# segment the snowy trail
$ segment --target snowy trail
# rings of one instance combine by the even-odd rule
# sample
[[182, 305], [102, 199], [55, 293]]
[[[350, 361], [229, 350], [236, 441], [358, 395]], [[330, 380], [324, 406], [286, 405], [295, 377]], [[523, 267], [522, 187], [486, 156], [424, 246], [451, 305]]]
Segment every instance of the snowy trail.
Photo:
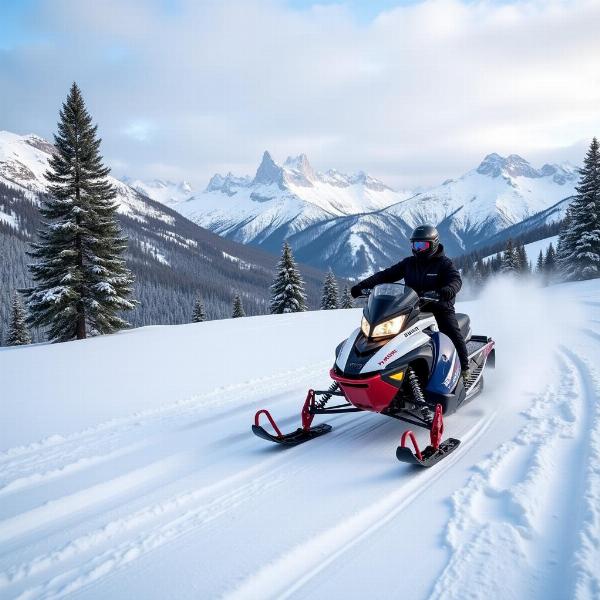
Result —
[[[0, 455], [0, 598], [329, 598], [393, 598], [464, 598], [468, 588], [473, 598], [598, 598], [600, 553], [600, 376], [597, 358], [600, 354], [600, 286], [589, 283], [571, 287], [520, 291], [519, 316], [497, 289], [468, 307], [478, 331], [489, 332], [498, 340], [498, 369], [486, 376], [486, 392], [446, 421], [447, 433], [462, 440], [459, 450], [431, 470], [416, 470], [395, 460], [394, 452], [404, 425], [374, 414], [335, 415], [326, 420], [335, 427], [331, 433], [297, 448], [282, 450], [252, 436], [248, 428], [256, 408], [269, 407], [283, 428], [295, 429], [307, 387], [327, 386], [331, 351], [341, 335], [355, 325], [356, 310], [330, 314], [327, 319], [338, 319], [327, 348], [303, 347], [294, 355], [271, 361], [257, 355], [236, 379], [229, 366], [221, 367], [225, 383], [188, 394], [189, 382], [183, 382], [171, 402], [128, 413], [115, 404], [114, 418], [92, 422], [86, 417], [65, 431], [48, 429], [42, 442], [27, 437]], [[549, 316], [568, 300], [572, 319], [558, 330], [548, 326]], [[303, 328], [323, 331], [322, 315], [303, 315]], [[522, 331], [526, 324], [538, 329], [537, 337], [519, 338], [512, 329]], [[294, 320], [287, 318], [281, 325], [298, 340]], [[233, 324], [254, 331], [253, 323]], [[135, 334], [118, 339], [132, 344]], [[157, 377], [153, 385], [170, 385]]]

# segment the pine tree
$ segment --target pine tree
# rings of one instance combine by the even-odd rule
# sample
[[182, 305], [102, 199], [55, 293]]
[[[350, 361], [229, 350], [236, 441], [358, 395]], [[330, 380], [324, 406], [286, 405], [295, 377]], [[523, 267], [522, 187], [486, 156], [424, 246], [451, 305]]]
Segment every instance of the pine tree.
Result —
[[284, 242], [281, 257], [278, 264], [278, 271], [274, 281], [270, 288], [271, 292], [270, 310], [271, 314], [277, 314], [297, 312], [301, 312], [306, 310], [306, 297], [304, 284], [293, 257], [291, 248], [287, 242]]
[[15, 292], [13, 296], [11, 317], [6, 344], [10, 346], [26, 345], [31, 343], [31, 338], [27, 327], [25, 310], [18, 292]]
[[340, 304], [340, 309], [350, 309], [354, 307], [353, 299], [350, 292], [348, 285], [345, 285], [342, 292]]
[[494, 259], [492, 259], [492, 272], [495, 273], [500, 272], [502, 269], [503, 261], [503, 257], [501, 253], [499, 252], [498, 251]]
[[517, 254], [518, 259], [519, 271], [522, 273], [530, 273], [530, 266], [525, 249], [524, 244], [520, 244], [515, 250]]
[[483, 275], [477, 263], [473, 265], [471, 273], [471, 280], [473, 284], [476, 288], [480, 288], [483, 284]]
[[507, 273], [516, 273], [519, 269], [519, 258], [517, 249], [513, 245], [512, 239], [509, 239], [504, 253], [502, 259], [502, 264], [501, 271]]
[[239, 294], [235, 294], [233, 302], [232, 318], [236, 318], [245, 317], [246, 315], [243, 307], [241, 298]]
[[329, 310], [338, 308], [338, 286], [333, 272], [329, 269], [324, 280], [321, 303], [321, 310]]
[[487, 264], [482, 260], [484, 259], [480, 257], [476, 264], [476, 268], [480, 275], [481, 276], [482, 284], [489, 275], [490, 271], [490, 265], [491, 261], [488, 261]]
[[74, 82], [61, 110], [57, 133], [54, 138], [57, 152], [49, 161], [50, 168], [45, 175], [49, 183], [49, 196], [43, 200], [40, 211], [44, 219], [38, 243], [33, 244], [30, 254], [37, 261], [29, 266], [35, 285], [27, 293], [30, 325], [48, 327], [49, 338], [55, 342], [86, 338], [88, 334], [112, 333], [129, 325], [120, 315], [124, 311], [133, 309], [137, 303], [131, 299], [133, 278], [122, 257], [126, 247], [126, 239], [122, 236], [116, 217], [116, 192], [107, 179], [110, 170], [103, 166], [99, 148], [101, 140], [97, 136], [97, 126], [93, 125], [79, 88]]
[[584, 165], [580, 172], [580, 180], [576, 188], [577, 194], [567, 209], [567, 217], [559, 238], [559, 254], [558, 261], [562, 272], [566, 280], [580, 280], [600, 277], [600, 146], [598, 139], [594, 138], [584, 160]]
[[192, 322], [195, 323], [203, 322], [207, 320], [205, 310], [200, 296], [198, 296], [195, 302], [192, 317]]
[[545, 269], [544, 268], [544, 259], [542, 250], [540, 248], [540, 251], [537, 259], [536, 268], [536, 272], [539, 274], [543, 273]]
[[556, 255], [552, 243], [551, 243], [547, 250], [544, 261], [544, 272], [548, 274], [553, 274], [556, 270]]

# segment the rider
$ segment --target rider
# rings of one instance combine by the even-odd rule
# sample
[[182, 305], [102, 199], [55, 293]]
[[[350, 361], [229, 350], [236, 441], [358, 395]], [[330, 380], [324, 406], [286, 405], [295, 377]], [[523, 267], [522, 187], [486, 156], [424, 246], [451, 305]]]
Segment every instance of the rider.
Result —
[[463, 380], [467, 382], [469, 378], [467, 346], [456, 319], [454, 306], [455, 298], [462, 285], [462, 280], [460, 274], [449, 257], [445, 256], [443, 246], [439, 241], [438, 229], [430, 225], [423, 225], [414, 229], [410, 238], [413, 256], [405, 258], [396, 264], [365, 279], [351, 288], [351, 293], [354, 298], [360, 297], [363, 289], [369, 289], [381, 283], [393, 283], [403, 278], [406, 285], [414, 290], [420, 295], [429, 291], [439, 292], [440, 301], [432, 304], [428, 309], [435, 315], [440, 331], [448, 336], [453, 342], [457, 350], [461, 365]]

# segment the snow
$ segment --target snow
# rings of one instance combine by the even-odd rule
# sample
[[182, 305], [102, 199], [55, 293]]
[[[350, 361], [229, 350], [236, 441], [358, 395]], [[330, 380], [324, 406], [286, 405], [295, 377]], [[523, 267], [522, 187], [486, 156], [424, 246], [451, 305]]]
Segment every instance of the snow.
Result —
[[[278, 165], [266, 151], [255, 178], [215, 175], [204, 192], [177, 204], [173, 208], [198, 224], [220, 234], [244, 243], [262, 241], [283, 226], [287, 227], [290, 235], [316, 223], [324, 222], [334, 217], [366, 213], [383, 209], [408, 197], [411, 193], [395, 191], [377, 180], [363, 173], [348, 175], [332, 171], [325, 174], [313, 171], [305, 155], [287, 158], [283, 165]], [[161, 201], [161, 196], [148, 190], [150, 197]]]
[[170, 264], [164, 254], [154, 245], [150, 243], [145, 241], [141, 241], [140, 243], [142, 251], [147, 254], [148, 254], [158, 262], [164, 265], [169, 266]]
[[491, 153], [477, 168], [437, 186], [417, 191], [396, 191], [363, 172], [348, 176], [333, 170], [323, 173], [314, 171], [305, 155], [290, 157], [280, 166], [266, 151], [255, 178], [215, 175], [204, 192], [174, 206], [177, 211], [201, 226], [238, 242], [261, 245], [270, 250], [283, 239], [288, 239], [297, 253], [303, 255], [303, 260], [325, 269], [331, 267], [341, 276], [352, 277], [358, 275], [352, 264], [360, 264], [361, 274], [367, 274], [386, 266], [398, 259], [397, 248], [389, 243], [393, 239], [402, 244], [412, 228], [425, 222], [440, 226], [445, 233], [446, 250], [455, 255], [509, 227], [537, 215], [550, 223], [562, 217], [578, 179], [577, 169], [569, 164], [547, 164], [538, 169], [517, 155], [501, 156]]
[[[559, 236], [557, 235], [526, 244], [524, 246], [528, 261], [535, 267], [536, 265], [540, 249], [545, 257], [546, 252], [551, 244], [553, 245], [555, 252], [557, 249]], [[486, 262], [496, 255], [495, 254], [484, 257], [482, 261]]]
[[423, 222], [440, 223], [451, 216], [454, 230], [465, 231], [472, 229], [480, 230], [487, 225], [491, 226], [494, 233], [547, 209], [561, 200], [573, 194], [577, 178], [574, 172], [566, 172], [570, 178], [559, 184], [554, 178], [554, 174], [531, 176], [528, 170], [523, 174], [511, 170], [509, 165], [502, 172], [504, 176], [494, 176], [482, 171], [480, 167], [467, 173], [458, 179], [450, 181], [421, 193], [389, 208], [385, 211], [400, 217], [413, 227]]
[[[0, 596], [8, 598], [339, 598], [579, 598], [598, 598], [600, 553], [600, 366], [600, 280], [540, 289], [518, 280], [494, 279], [479, 300], [459, 305], [472, 316], [473, 331], [492, 335], [497, 342], [497, 369], [486, 374], [485, 393], [446, 420], [446, 434], [463, 440], [458, 450], [431, 470], [415, 470], [395, 460], [395, 449], [404, 425], [376, 414], [331, 415], [332, 433], [286, 451], [252, 436], [249, 425], [257, 408], [269, 407], [282, 428], [289, 430], [299, 425], [299, 410], [308, 388], [328, 386], [334, 348], [360, 321], [360, 309], [253, 317], [170, 327], [148, 327], [78, 342], [0, 349], [0, 374], [4, 401], [0, 406]], [[425, 443], [426, 433], [418, 430], [419, 442]]]
[[18, 229], [18, 221], [16, 216], [13, 212], [7, 213], [0, 211], [0, 221], [10, 226], [15, 229]]
[[123, 182], [148, 197], [165, 205], [172, 206], [190, 199], [194, 194], [194, 190], [187, 181], [175, 182], [169, 180], [157, 179], [146, 181], [137, 179], [133, 180], [128, 178], [124, 178]]
[[542, 250], [544, 257], [551, 243], [555, 251], [557, 250], [559, 236], [555, 235], [547, 238], [530, 243], [525, 245], [525, 249], [528, 260], [535, 266], [540, 250]]
[[234, 263], [238, 264], [239, 268], [245, 270], [249, 270], [255, 267], [251, 264], [242, 260], [238, 257], [234, 256], [222, 251], [222, 254], [224, 258]]
[[[45, 178], [45, 173], [48, 169], [48, 162], [54, 149], [50, 143], [42, 138], [33, 134], [21, 135], [5, 131], [0, 131], [0, 181], [12, 187], [25, 191], [28, 195], [32, 192], [47, 192], [48, 183]], [[118, 212], [144, 223], [148, 217], [157, 219], [173, 226], [175, 221], [173, 217], [150, 205], [140, 196], [137, 190], [123, 182], [109, 176], [108, 180], [116, 188], [117, 196]], [[186, 185], [182, 184], [182, 192]]]

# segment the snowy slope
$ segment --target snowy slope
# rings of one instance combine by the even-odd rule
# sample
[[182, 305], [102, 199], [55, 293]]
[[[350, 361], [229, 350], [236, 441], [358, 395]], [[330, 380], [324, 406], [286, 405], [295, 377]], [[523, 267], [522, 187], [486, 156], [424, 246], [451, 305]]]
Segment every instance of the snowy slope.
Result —
[[[18, 189], [38, 193], [47, 191], [47, 183], [44, 174], [48, 168], [48, 161], [54, 151], [53, 147], [49, 142], [38, 136], [32, 134], [24, 136], [5, 131], [0, 131], [0, 181]], [[135, 190], [128, 185], [112, 177], [108, 177], [110, 183], [116, 188], [117, 194], [118, 212], [142, 223], [148, 218], [160, 220], [168, 224], [173, 224], [174, 220], [172, 216], [149, 203]]]
[[555, 252], [557, 248], [559, 235], [551, 236], [551, 237], [536, 241], [525, 245], [525, 249], [528, 260], [535, 266], [540, 250], [545, 255], [550, 245], [552, 244]]
[[250, 318], [175, 327], [154, 327], [69, 344], [0, 350], [0, 377], [3, 394], [0, 439], [0, 596], [27, 598], [347, 598], [478, 599], [598, 597], [600, 555], [600, 372], [596, 358], [600, 349], [600, 285], [598, 281], [543, 289], [528, 288], [521, 283], [494, 282], [479, 301], [460, 306], [471, 314], [475, 331], [492, 335], [497, 340], [497, 370], [488, 374], [485, 393], [446, 421], [446, 433], [463, 440], [456, 453], [429, 471], [416, 471], [393, 457], [403, 424], [374, 414], [332, 415], [333, 433], [284, 452], [251, 435], [249, 427], [255, 409], [268, 406], [285, 429], [296, 428], [306, 388], [327, 386], [334, 345], [358, 323], [360, 311], [333, 311]]
[[181, 202], [188, 200], [194, 196], [194, 190], [187, 181], [175, 182], [169, 180], [155, 179], [149, 181], [145, 181], [137, 179], [135, 180], [125, 177], [122, 181], [151, 199], [171, 207]]
[[423, 222], [444, 223], [457, 240], [463, 242], [472, 237], [492, 234], [544, 210], [574, 193], [574, 187], [578, 178], [575, 168], [567, 164], [561, 165], [546, 164], [540, 169], [536, 169], [521, 157], [513, 154], [505, 158], [495, 154], [489, 154], [478, 167], [456, 180], [451, 180], [392, 207], [386, 211], [402, 218], [413, 227]]
[[[557, 248], [559, 235], [556, 235], [523, 245], [524, 246], [528, 261], [535, 267], [540, 251], [545, 255], [550, 245], [552, 244], [555, 252]], [[487, 261], [495, 255], [483, 257], [483, 261]]]

